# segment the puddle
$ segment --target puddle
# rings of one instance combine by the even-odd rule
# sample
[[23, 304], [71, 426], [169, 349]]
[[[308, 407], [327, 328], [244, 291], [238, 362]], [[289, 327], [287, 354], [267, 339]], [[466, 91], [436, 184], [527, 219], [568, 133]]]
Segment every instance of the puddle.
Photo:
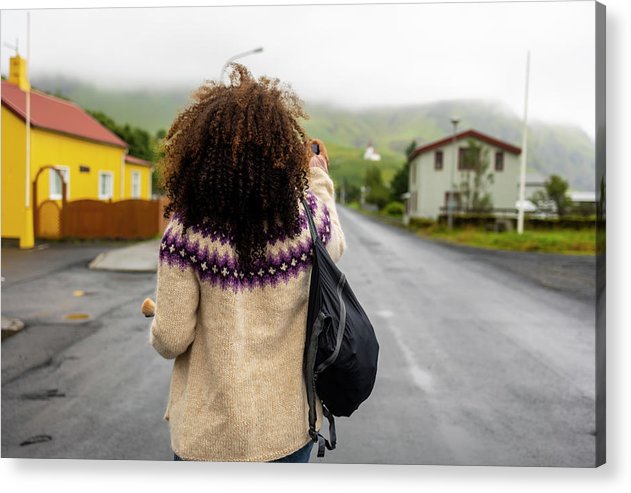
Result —
[[65, 315], [64, 319], [71, 320], [85, 320], [90, 318], [90, 315], [86, 313], [72, 313]]

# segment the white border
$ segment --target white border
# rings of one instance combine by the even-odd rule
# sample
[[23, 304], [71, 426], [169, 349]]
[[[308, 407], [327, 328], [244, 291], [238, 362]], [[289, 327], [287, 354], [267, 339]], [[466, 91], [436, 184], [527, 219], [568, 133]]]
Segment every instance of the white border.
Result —
[[[185, 493], [216, 490], [241, 491], [264, 491], [300, 493], [310, 491], [380, 492], [392, 493], [397, 491], [434, 493], [451, 492], [553, 493], [614, 492], [631, 491], [631, 394], [629, 390], [631, 378], [631, 314], [628, 308], [631, 291], [631, 203], [629, 196], [631, 169], [629, 162], [628, 137], [631, 133], [631, 6], [630, 0], [606, 0], [607, 10], [607, 99], [608, 223], [607, 243], [608, 269], [607, 335], [608, 369], [608, 451], [607, 464], [599, 469], [556, 469], [534, 468], [410, 466], [287, 464], [228, 464], [166, 463], [143, 461], [28, 460], [0, 459], [0, 475], [3, 485], [20, 492], [83, 492], [140, 491]], [[108, 0], [71, 0], [48, 2], [44, 0], [0, 0], [0, 8], [100, 7], [226, 5], [237, 3], [229, 1]], [[262, 1], [245, 0], [237, 4], [261, 5], [294, 3], [289, 0]], [[347, 4], [374, 3], [345, 0]], [[333, 3], [311, 0], [311, 4]], [[460, 3], [475, 3], [470, 0], [459, 0]]]

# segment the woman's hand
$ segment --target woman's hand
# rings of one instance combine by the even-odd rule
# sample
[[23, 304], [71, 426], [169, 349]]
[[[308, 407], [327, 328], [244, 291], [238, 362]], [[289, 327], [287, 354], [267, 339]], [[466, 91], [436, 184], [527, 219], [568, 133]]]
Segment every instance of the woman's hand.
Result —
[[[319, 167], [323, 169], [328, 172], [328, 167], [329, 159], [328, 152], [324, 143], [319, 139], [312, 139], [309, 143], [310, 158], [309, 167]], [[317, 156], [313, 151], [311, 147], [314, 144], [318, 144], [320, 152]]]
[[319, 146], [320, 154], [318, 154], [326, 159], [327, 165], [329, 161], [329, 157], [327, 149], [324, 143], [324, 142], [319, 139], [312, 139], [310, 142], [309, 148], [311, 151], [311, 155], [315, 155], [311, 149], [311, 145], [316, 144]]
[[146, 317], [153, 317], [155, 314], [155, 302], [149, 298], [146, 298], [143, 303], [141, 307], [142, 314]]

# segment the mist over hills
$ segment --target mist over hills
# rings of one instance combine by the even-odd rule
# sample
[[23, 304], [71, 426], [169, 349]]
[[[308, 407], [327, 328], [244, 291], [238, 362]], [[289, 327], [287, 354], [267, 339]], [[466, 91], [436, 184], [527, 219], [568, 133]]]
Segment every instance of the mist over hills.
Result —
[[[391, 176], [393, 169], [403, 164], [404, 158], [403, 151], [413, 139], [420, 145], [452, 134], [451, 115], [460, 117], [459, 130], [473, 128], [518, 146], [521, 145], [521, 118], [509, 109], [494, 101], [470, 100], [451, 100], [406, 106], [394, 106], [355, 110], [336, 107], [332, 105], [305, 102], [310, 118], [303, 123], [309, 135], [320, 138], [334, 147], [344, 151], [344, 156], [356, 156], [356, 163], [362, 170], [348, 170], [347, 176], [360, 176], [368, 162], [358, 163], [367, 144], [370, 140], [384, 159], [380, 163], [388, 170], [384, 177]], [[163, 89], [157, 85], [140, 90], [116, 90], [100, 88], [82, 81], [59, 77], [41, 77], [32, 81], [35, 88], [76, 101], [86, 109], [102, 111], [121, 124], [128, 123], [154, 133], [160, 129], [167, 129], [175, 116], [187, 104], [192, 89]], [[555, 173], [568, 180], [572, 189], [594, 191], [595, 157], [593, 139], [579, 127], [533, 121], [529, 123], [528, 162], [528, 173], [547, 175]], [[354, 159], [345, 159], [343, 167], [353, 166]]]

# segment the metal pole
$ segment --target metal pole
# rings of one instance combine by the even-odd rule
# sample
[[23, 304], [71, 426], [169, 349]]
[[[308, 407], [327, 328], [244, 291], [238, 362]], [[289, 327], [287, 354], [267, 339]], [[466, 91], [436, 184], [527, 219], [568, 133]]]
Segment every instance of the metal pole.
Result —
[[247, 56], [251, 54], [259, 53], [263, 51], [263, 47], [261, 47], [245, 52], [241, 53], [230, 58], [229, 58], [223, 66], [220, 75], [219, 79], [220, 83], [223, 80], [224, 74], [230, 64], [236, 60], [243, 57]]
[[525, 178], [527, 159], [527, 128], [528, 106], [529, 77], [530, 57], [530, 51], [527, 52], [526, 69], [525, 96], [524, 107], [524, 114], [522, 134], [521, 164], [520, 169], [519, 197], [518, 202], [518, 217], [517, 228], [518, 234], [522, 234], [524, 227]]
[[[30, 90], [27, 90], [25, 95], [26, 97], [26, 114], [25, 118], [26, 130], [26, 148], [25, 153], [26, 169], [25, 200], [25, 205], [27, 209], [30, 207], [30, 165], [31, 161], [30, 156], [31, 152], [31, 138], [30, 109]], [[26, 75], [28, 80], [31, 80], [28, 72], [30, 63], [30, 12], [27, 12], [27, 40], [26, 69], [27, 71]]]
[[27, 55], [25, 67], [26, 72], [25, 76], [27, 85], [25, 88], [25, 97], [26, 103], [25, 114], [25, 202], [23, 230], [19, 240], [19, 247], [22, 249], [28, 249], [33, 248], [35, 243], [34, 232], [34, 209], [36, 208], [35, 195], [31, 201], [31, 147], [30, 100], [30, 93], [28, 69], [30, 62], [30, 12], [27, 12]]
[[459, 122], [459, 118], [452, 117], [451, 122], [453, 126], [452, 144], [453, 148], [453, 160], [451, 168], [449, 192], [447, 205], [448, 213], [448, 229], [451, 230], [453, 226], [453, 207], [454, 181], [455, 169], [457, 165], [457, 157], [456, 138], [457, 126]]

